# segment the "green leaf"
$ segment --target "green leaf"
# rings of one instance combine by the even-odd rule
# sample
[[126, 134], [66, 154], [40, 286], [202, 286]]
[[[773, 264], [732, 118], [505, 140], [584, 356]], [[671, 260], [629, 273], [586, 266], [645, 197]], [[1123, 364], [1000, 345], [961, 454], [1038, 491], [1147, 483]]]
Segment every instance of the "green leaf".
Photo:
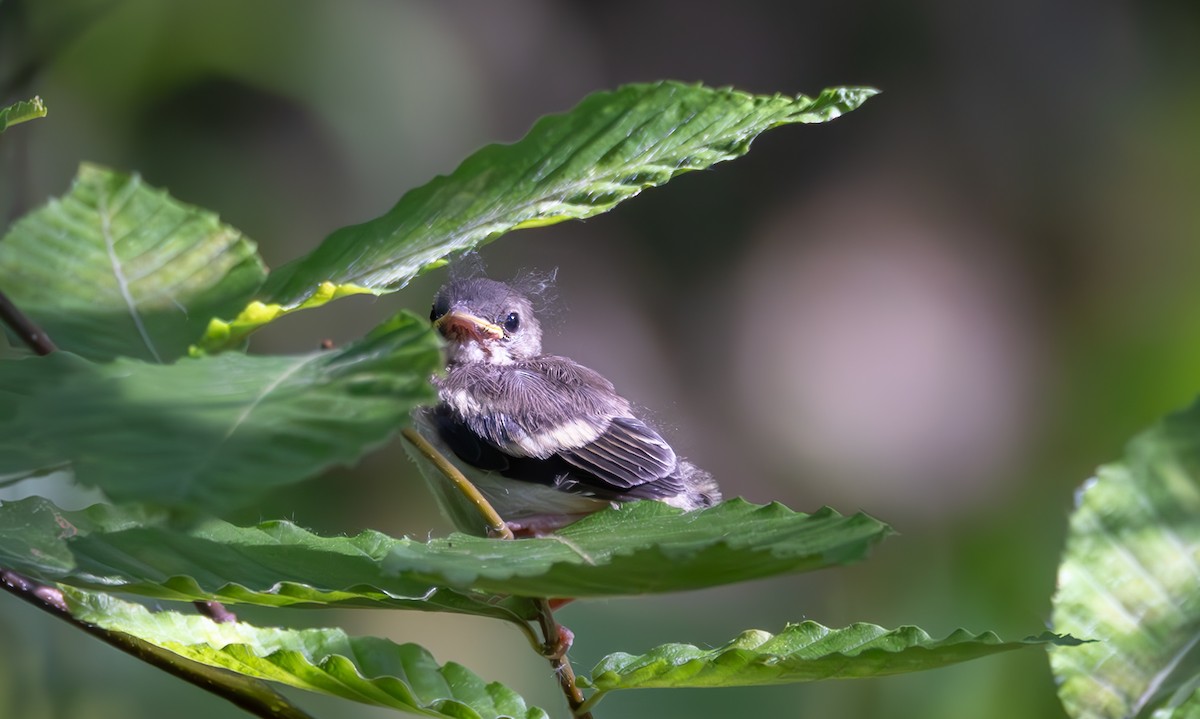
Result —
[[60, 348], [97, 361], [122, 356], [167, 363], [181, 356], [197, 340], [212, 316], [237, 312], [261, 285], [267, 273], [251, 242], [211, 213], [174, 200], [164, 192], [144, 185], [141, 179], [88, 164], [82, 165], [69, 193], [28, 214], [14, 225], [0, 243], [0, 284], [13, 302], [41, 326]]
[[496, 682], [487, 683], [463, 666], [453, 663], [440, 666], [428, 651], [414, 644], [399, 644], [377, 637], [352, 637], [337, 629], [295, 629], [257, 627], [242, 623], [217, 623], [205, 617], [166, 611], [155, 612], [108, 596], [68, 590], [64, 592], [74, 617], [109, 630], [126, 633], [201, 664], [227, 669], [236, 673], [372, 705], [387, 707], [427, 716], [454, 719], [483, 719], [505, 717], [540, 719], [548, 716], [542, 709], [528, 707], [519, 695]]
[[[890, 530], [864, 514], [845, 518], [828, 509], [806, 516], [777, 505], [757, 506], [736, 499], [710, 509], [686, 514], [662, 503], [644, 502], [604, 511], [549, 538], [502, 541], [459, 535], [424, 542], [367, 532], [355, 537], [320, 537], [286, 522], [270, 522], [247, 529], [212, 520], [179, 531], [130, 511], [99, 507], [76, 513], [59, 511], [43, 499], [0, 505], [0, 566], [9, 566], [42, 579], [177, 599], [206, 599], [276, 605], [298, 602], [376, 602], [381, 592], [399, 601], [443, 602], [426, 608], [487, 614], [466, 602], [495, 602], [494, 595], [595, 597], [692, 589], [857, 561]], [[526, 605], [513, 601], [493, 605], [490, 616], [527, 618]], [[437, 586], [458, 590], [443, 596], [425, 596]]]
[[994, 633], [972, 634], [961, 629], [938, 641], [921, 629], [909, 626], [890, 630], [870, 624], [855, 624], [843, 629], [832, 629], [810, 621], [789, 626], [776, 635], [757, 630], [746, 631], [725, 645], [710, 650], [684, 644], [665, 644], [640, 656], [618, 653], [605, 657], [581, 683], [605, 692], [612, 690], [657, 687], [719, 687], [782, 684], [830, 679], [873, 677], [933, 669], [1002, 652], [1037, 645], [1075, 646], [1080, 640], [1047, 633], [1017, 641], [1002, 642]]
[[201, 345], [210, 350], [239, 340], [255, 328], [255, 317], [264, 322], [306, 303], [311, 307], [340, 295], [364, 292], [379, 294], [395, 290], [449, 254], [477, 247], [511, 230], [594, 216], [683, 172], [698, 170], [745, 154], [755, 136], [782, 124], [826, 122], [858, 107], [876, 92], [866, 88], [832, 88], [815, 97], [759, 96], [731, 90], [669, 82], [624, 86], [613, 92], [594, 93], [569, 112], [540, 119], [523, 139], [511, 145], [490, 145], [473, 154], [455, 170], [405, 194], [391, 210], [379, 218], [335, 231], [312, 253], [274, 271], [260, 297], [264, 302], [232, 323], [217, 322]]
[[[313, 719], [309, 714], [261, 680], [221, 668], [198, 663], [129, 634], [118, 631], [110, 631], [69, 615], [69, 608], [64, 606], [65, 615], [60, 615], [57, 609], [50, 610], [73, 625], [140, 660], [235, 703], [239, 707], [259, 716], [268, 716], [274, 719]], [[57, 590], [63, 602], [80, 595]]]
[[343, 349], [293, 356], [249, 356], [236, 354], [184, 359], [172, 365], [158, 365], [125, 358], [99, 366], [65, 352], [0, 363], [0, 476], [68, 464], [79, 482], [100, 488], [114, 499], [218, 511], [250, 503], [269, 489], [308, 478], [334, 464], [352, 462], [393, 435], [408, 419], [412, 407], [434, 400], [428, 378], [442, 365], [438, 343], [426, 322], [404, 312]]
[[1053, 601], [1055, 630], [1096, 638], [1099, 642], [1071, 650], [1052, 651], [1051, 664], [1059, 683], [1059, 695], [1070, 716], [1093, 719], [1123, 717], [1200, 717], [1200, 403], [1180, 413], [1168, 417], [1130, 442], [1123, 461], [1105, 466], [1081, 489], [1071, 521], [1066, 550], [1059, 569], [1058, 590]]
[[530, 601], [471, 592], [458, 592], [406, 577], [388, 576], [378, 566], [396, 540], [371, 530], [354, 537], [321, 538], [286, 522], [270, 522], [244, 529], [211, 518], [184, 528], [171, 527], [165, 512], [127, 506], [96, 505], [85, 510], [63, 511], [44, 498], [34, 497], [15, 502], [0, 502], [0, 564], [45, 582], [57, 582], [87, 589], [104, 589], [175, 601], [219, 601], [230, 604], [316, 607], [334, 605], [350, 607], [385, 608], [462, 613], [519, 622], [535, 617]]
[[36, 96], [28, 101], [21, 101], [0, 109], [0, 133], [4, 132], [8, 127], [35, 119], [45, 117], [47, 113], [47, 109], [41, 98]]
[[532, 597], [596, 597], [687, 590], [850, 563], [862, 559], [871, 546], [892, 532], [888, 526], [861, 513], [847, 518], [827, 508], [810, 515], [797, 513], [779, 504], [755, 505], [736, 498], [705, 510], [688, 512], [654, 501], [635, 502], [599, 512], [544, 538], [499, 541], [457, 534], [423, 543], [409, 542], [396, 544], [383, 564], [388, 571], [426, 579], [440, 585]]

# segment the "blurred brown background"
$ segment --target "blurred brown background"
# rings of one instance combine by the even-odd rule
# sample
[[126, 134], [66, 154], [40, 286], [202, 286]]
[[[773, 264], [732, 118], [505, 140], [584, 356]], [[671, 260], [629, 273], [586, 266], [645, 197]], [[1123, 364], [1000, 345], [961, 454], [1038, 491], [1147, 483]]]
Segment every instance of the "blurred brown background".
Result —
[[[0, 215], [5, 222], [66, 189], [80, 160], [136, 171], [179, 198], [211, 209], [255, 240], [273, 267], [310, 250], [330, 230], [382, 214], [404, 191], [452, 168], [484, 142], [515, 140], [541, 114], [565, 110], [596, 89], [666, 78], [789, 94], [840, 84], [874, 85], [885, 93], [830, 125], [780, 128], [761, 137], [743, 160], [683, 177], [590, 221], [512, 234], [481, 251], [492, 275], [558, 267], [560, 302], [545, 345], [601, 370], [656, 419], [683, 454], [717, 474], [728, 494], [810, 509], [867, 510], [900, 530], [866, 562], [847, 569], [673, 596], [575, 603], [561, 613], [579, 637], [572, 656], [584, 671], [606, 653], [678, 641], [714, 646], [749, 626], [777, 632], [787, 622], [917, 624], [939, 637], [959, 627], [1017, 638], [1043, 630], [1073, 489], [1152, 419], [1192, 399], [1200, 365], [1200, 139], [1200, 6], [1190, 2], [839, 3], [511, 2], [4, 0], [0, 2], [0, 103], [42, 95], [50, 117], [6, 133], [0, 143]], [[650, 691], [613, 695], [598, 708], [601, 717], [1062, 717], [1044, 653], [1030, 650], [931, 673], [877, 680], [738, 690]], [[0, 713], [15, 717], [238, 717], [238, 711], [0, 596]], [[372, 528], [415, 536], [448, 531], [398, 445], [280, 496], [236, 520], [284, 517], [328, 533]], [[432, 615], [242, 611], [257, 621], [329, 624], [417, 643], [511, 686], [558, 717], [565, 713], [553, 679], [516, 632], [482, 621]], [[442, 275], [437, 272], [384, 299], [354, 298], [290, 318], [255, 339], [256, 352], [300, 351], [352, 339], [403, 306], [423, 313]], [[304, 697], [319, 716], [376, 717], [391, 713]]]

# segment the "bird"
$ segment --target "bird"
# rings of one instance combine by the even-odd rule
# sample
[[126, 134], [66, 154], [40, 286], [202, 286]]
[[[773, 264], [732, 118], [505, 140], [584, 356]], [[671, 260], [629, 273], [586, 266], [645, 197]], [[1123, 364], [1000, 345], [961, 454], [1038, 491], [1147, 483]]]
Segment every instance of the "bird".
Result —
[[657, 500], [687, 511], [713, 506], [722, 496], [713, 476], [680, 457], [658, 431], [637, 415], [632, 404], [601, 374], [566, 357], [542, 353], [542, 330], [529, 297], [515, 286], [484, 277], [452, 279], [436, 293], [429, 319], [445, 341], [446, 372], [432, 378], [438, 394], [438, 404], [420, 408], [415, 415], [416, 429], [471, 480], [517, 537], [544, 536], [606, 507], [635, 500]]

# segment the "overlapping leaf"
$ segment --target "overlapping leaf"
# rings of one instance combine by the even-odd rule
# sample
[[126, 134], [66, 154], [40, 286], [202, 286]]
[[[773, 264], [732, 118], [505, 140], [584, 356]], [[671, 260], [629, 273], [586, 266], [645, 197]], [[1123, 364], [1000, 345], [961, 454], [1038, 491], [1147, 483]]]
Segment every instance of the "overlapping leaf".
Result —
[[43, 328], [59, 347], [91, 359], [104, 360], [124, 356], [166, 363], [182, 356], [203, 331], [211, 317], [239, 311], [267, 275], [252, 243], [231, 227], [221, 224], [215, 214], [174, 200], [164, 192], [146, 186], [140, 178], [85, 164], [81, 167], [69, 193], [28, 214], [14, 225], [0, 243], [0, 284], [11, 300]]
[[544, 117], [516, 144], [487, 146], [464, 161], [451, 175], [443, 176], [405, 194], [389, 212], [373, 221], [336, 230], [314, 252], [273, 272], [258, 302], [231, 323], [214, 323], [203, 344], [214, 350], [247, 334], [262, 323], [305, 303], [311, 306], [344, 294], [363, 292], [381, 293], [401, 287], [424, 268], [452, 253], [479, 246], [511, 230], [594, 216], [683, 172], [702, 169], [744, 154], [757, 134], [783, 124], [825, 122], [857, 108], [876, 91], [864, 88], [832, 88], [814, 97], [758, 96], [732, 90], [669, 82], [625, 86], [613, 92], [594, 93], [566, 114]]
[[[0, 512], [0, 562], [45, 579], [179, 599], [215, 599], [270, 604], [331, 601], [373, 601], [378, 594], [421, 602], [442, 602], [425, 608], [487, 613], [466, 603], [478, 594], [532, 596], [611, 596], [692, 589], [857, 561], [890, 530], [864, 514], [845, 518], [829, 510], [806, 516], [778, 505], [756, 506], [737, 499], [701, 512], [688, 513], [651, 501], [606, 511], [564, 530], [555, 538], [502, 541], [458, 535], [423, 542], [367, 532], [355, 537], [320, 537], [283, 521], [242, 529], [214, 519], [182, 531], [138, 520], [137, 515], [110, 508], [94, 508], [83, 513], [61, 512], [41, 499], [5, 504]], [[516, 600], [490, 607], [494, 617], [523, 612]], [[434, 596], [434, 587], [446, 587], [458, 591]]]
[[422, 542], [395, 545], [383, 565], [391, 572], [430, 579], [438, 584], [526, 596], [611, 596], [684, 590], [749, 580], [789, 572], [809, 571], [860, 560], [874, 544], [892, 532], [888, 526], [863, 514], [845, 517], [827, 508], [813, 514], [797, 513], [779, 504], [755, 505], [736, 498], [708, 509], [687, 513], [659, 502], [636, 502], [600, 512], [565, 528], [550, 537], [503, 542], [462, 535]]
[[776, 636], [760, 630], [746, 631], [728, 643], [710, 650], [684, 644], [663, 645], [639, 656], [622, 653], [610, 655], [599, 662], [585, 683], [603, 692], [619, 689], [658, 687], [702, 687], [767, 685], [841, 678], [862, 678], [933, 669], [1019, 648], [1047, 644], [1073, 646], [1081, 642], [1072, 638], [1048, 634], [1005, 643], [991, 632], [975, 635], [960, 629], [942, 640], [933, 640], [926, 632], [913, 626], [889, 630], [870, 624], [856, 624], [843, 629], [830, 629], [813, 622], [790, 625]]
[[1105, 466], [1079, 493], [1054, 600], [1054, 625], [1057, 630], [1094, 638], [1099, 641], [1078, 649], [1051, 652], [1052, 665], [1060, 684], [1059, 694], [1070, 715], [1092, 719], [1151, 717], [1162, 719], [1200, 716], [1200, 404], [1169, 417], [1131, 442], [1122, 462]]
[[249, 356], [234, 354], [183, 360], [166, 366], [124, 358], [100, 366], [63, 352], [0, 364], [0, 477], [50, 466], [69, 466], [79, 482], [101, 488], [112, 498], [218, 511], [247, 504], [271, 488], [303, 480], [336, 463], [349, 463], [393, 435], [415, 405], [432, 400], [428, 378], [441, 364], [439, 348], [427, 322], [402, 313], [344, 349], [293, 356]]
[[239, 623], [217, 623], [205, 617], [166, 611], [157, 612], [104, 595], [69, 590], [66, 595], [74, 617], [112, 631], [124, 632], [198, 663], [231, 670], [240, 674], [369, 704], [447, 719], [490, 719], [495, 718], [544, 719], [548, 716], [543, 710], [528, 706], [518, 694], [497, 683], [488, 683], [458, 663], [439, 664], [426, 650], [414, 644], [397, 644], [382, 638], [349, 636], [337, 629], [292, 629], [257, 627]]
[[459, 592], [411, 578], [385, 575], [378, 565], [397, 540], [369, 530], [354, 537], [322, 538], [283, 521], [243, 529], [211, 518], [183, 529], [168, 526], [166, 513], [139, 508], [96, 505], [85, 510], [63, 511], [44, 498], [33, 497], [16, 502], [0, 503], [0, 564], [45, 582], [59, 582], [87, 589], [104, 589], [176, 601], [215, 600], [231, 604], [271, 606], [336, 606], [455, 612], [519, 622], [533, 617], [530, 601], [471, 592]]

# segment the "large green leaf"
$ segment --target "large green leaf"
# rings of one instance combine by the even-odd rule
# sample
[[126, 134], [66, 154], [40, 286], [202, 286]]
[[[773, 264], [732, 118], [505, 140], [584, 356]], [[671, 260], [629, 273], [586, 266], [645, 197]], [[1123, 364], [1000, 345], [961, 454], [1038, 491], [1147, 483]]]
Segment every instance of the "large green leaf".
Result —
[[45, 582], [58, 582], [88, 589], [102, 589], [178, 601], [214, 600], [232, 604], [315, 607], [338, 606], [456, 612], [519, 622], [534, 618], [530, 600], [471, 592], [458, 592], [407, 577], [384, 575], [377, 567], [396, 540], [370, 530], [357, 536], [328, 539], [314, 535], [286, 522], [272, 522], [249, 528], [239, 528], [218, 520], [204, 520], [185, 528], [169, 527], [167, 513], [130, 506], [96, 505], [85, 510], [63, 511], [39, 496], [15, 502], [0, 502], [0, 564]]
[[8, 127], [31, 120], [47, 116], [47, 108], [40, 97], [35, 97], [27, 101], [21, 101], [0, 109], [0, 133], [4, 132]]
[[184, 359], [170, 366], [123, 358], [100, 366], [63, 352], [0, 363], [0, 476], [51, 466], [69, 466], [80, 483], [100, 487], [112, 498], [218, 511], [249, 503], [269, 489], [308, 478], [333, 464], [352, 462], [390, 437], [407, 419], [412, 407], [434, 399], [427, 379], [441, 364], [440, 350], [427, 322], [402, 313], [343, 349], [293, 356], [249, 356], [237, 354]]
[[[777, 635], [757, 630], [746, 631], [720, 648], [704, 649], [684, 644], [662, 645], [640, 656], [618, 653], [605, 657], [581, 683], [605, 692], [618, 689], [661, 687], [705, 687], [767, 685], [844, 678], [872, 677], [932, 669], [1024, 647], [1047, 644], [1073, 646], [1081, 642], [1072, 638], [1048, 634], [1005, 643], [991, 632], [975, 635], [960, 629], [942, 640], [933, 640], [925, 631], [913, 626], [889, 630], [870, 624], [856, 624], [843, 629], [830, 629], [813, 622], [791, 625]], [[600, 695], [589, 700], [593, 705]]]
[[541, 709], [527, 706], [519, 695], [498, 683], [487, 683], [463, 666], [453, 663], [440, 666], [428, 651], [414, 644], [397, 644], [382, 638], [349, 636], [337, 629], [295, 629], [257, 627], [241, 623], [217, 623], [205, 617], [166, 611], [157, 612], [101, 594], [67, 591], [66, 596], [73, 616], [106, 629], [126, 633], [195, 662], [311, 691], [427, 716], [454, 719], [484, 719], [504, 717], [543, 719], [549, 716]]
[[845, 517], [827, 507], [813, 514], [797, 513], [779, 504], [755, 505], [737, 498], [706, 509], [687, 513], [659, 502], [643, 501], [604, 510], [544, 538], [499, 541], [457, 534], [423, 543], [409, 542], [396, 544], [383, 564], [388, 571], [424, 578], [447, 586], [534, 597], [592, 597], [675, 591], [720, 585], [791, 572], [809, 571], [861, 560], [872, 546], [892, 532], [888, 526], [863, 514]]
[[381, 293], [396, 289], [450, 253], [476, 247], [514, 229], [547, 225], [602, 213], [647, 188], [663, 184], [675, 176], [743, 155], [758, 134], [782, 124], [825, 122], [856, 108], [876, 92], [866, 88], [832, 88], [815, 97], [763, 96], [672, 82], [623, 86], [616, 91], [595, 93], [569, 112], [540, 119], [523, 139], [511, 145], [490, 145], [473, 154], [455, 170], [405, 194], [391, 210], [379, 218], [335, 231], [315, 251], [273, 272], [258, 302], [231, 323], [215, 322], [203, 344], [211, 350], [239, 340], [256, 327], [291, 309], [319, 304], [342, 295], [360, 292]]
[[[735, 500], [692, 514], [655, 502], [643, 502], [604, 512], [565, 529], [555, 537], [506, 541], [457, 535], [425, 542], [368, 532], [356, 537], [319, 537], [286, 522], [271, 522], [247, 529], [212, 520], [185, 530], [168, 529], [112, 509], [95, 508], [85, 513], [65, 513], [32, 501], [4, 505], [0, 521], [0, 562], [49, 580], [132, 591], [178, 599], [214, 599], [272, 604], [293, 601], [327, 601], [315, 591], [351, 593], [364, 600], [381, 591], [398, 598], [419, 598], [433, 587], [450, 587], [469, 597], [471, 592], [538, 597], [571, 596], [612, 596], [707, 587], [789, 572], [813, 570], [855, 561], [891, 530], [863, 514], [845, 518], [829, 509], [807, 516], [778, 505], [758, 506]], [[495, 609], [512, 613], [516, 605], [502, 604]]]
[[0, 242], [0, 285], [18, 307], [40, 325], [59, 347], [91, 359], [107, 360], [120, 355], [165, 363], [180, 357], [200, 335], [212, 316], [238, 312], [263, 281], [266, 273], [252, 243], [211, 213], [173, 200], [164, 192], [146, 186], [140, 178], [85, 164], [81, 167], [69, 193], [24, 216]]
[[1196, 405], [1159, 423], [1130, 442], [1123, 461], [1105, 466], [1080, 490], [1077, 508], [1072, 515], [1066, 551], [1059, 569], [1059, 586], [1054, 601], [1054, 629], [1100, 640], [1076, 650], [1051, 652], [1052, 666], [1060, 684], [1059, 695], [1071, 716], [1098, 719], [1144, 717], [1200, 717], [1200, 404]]

